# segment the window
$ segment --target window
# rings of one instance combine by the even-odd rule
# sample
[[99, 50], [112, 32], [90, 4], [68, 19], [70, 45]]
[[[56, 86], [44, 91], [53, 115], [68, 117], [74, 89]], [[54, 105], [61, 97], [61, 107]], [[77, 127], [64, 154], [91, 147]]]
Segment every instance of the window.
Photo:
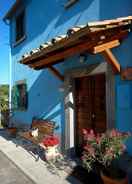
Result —
[[23, 37], [24, 39], [25, 33], [25, 11], [23, 10], [16, 18], [16, 40], [15, 41], [17, 42], [21, 40]]
[[11, 105], [13, 105], [13, 109], [16, 110], [23, 110], [21, 111], [27, 110], [28, 106], [28, 98], [27, 91], [27, 87], [26, 83], [21, 81], [21, 82], [15, 85], [14, 85], [12, 93], [12, 100], [13, 104]]
[[78, 1], [80, 0], [68, 0], [68, 1], [65, 5], [65, 7], [66, 9], [70, 7]]

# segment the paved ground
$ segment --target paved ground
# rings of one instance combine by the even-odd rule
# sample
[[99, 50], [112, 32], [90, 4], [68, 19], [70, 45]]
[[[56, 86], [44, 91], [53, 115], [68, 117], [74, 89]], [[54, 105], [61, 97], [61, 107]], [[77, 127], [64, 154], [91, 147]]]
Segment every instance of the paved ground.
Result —
[[3, 184], [34, 184], [34, 182], [28, 177], [17, 167], [15, 167], [17, 166], [6, 157], [8, 156], [5, 156], [0, 150], [0, 183]]
[[[4, 184], [18, 184], [20, 183], [14, 181], [14, 183], [11, 182], [13, 181], [10, 181], [10, 175], [12, 175], [15, 177], [13, 178], [18, 177], [22, 179], [22, 184], [29, 184], [31, 183], [30, 179], [28, 182], [28, 177], [37, 184], [55, 184], [53, 183], [60, 184], [80, 184], [80, 182], [74, 178], [70, 176], [68, 176], [68, 174], [62, 170], [60, 171], [59, 169], [58, 174], [59, 175], [51, 173], [47, 168], [46, 164], [43, 160], [39, 159], [37, 162], [34, 157], [23, 148], [20, 146], [16, 147], [16, 144], [14, 144], [20, 140], [13, 139], [9, 139], [6, 133], [2, 131], [0, 131], [0, 151], [4, 153], [12, 162], [14, 162], [17, 167], [26, 174], [26, 176], [19, 171], [14, 173], [14, 171], [9, 169], [8, 172], [9, 172], [8, 177], [9, 177], [7, 181], [6, 180], [2, 182], [0, 181], [0, 183]], [[6, 175], [7, 177], [7, 174], [4, 168], [0, 166], [1, 168], [0, 173], [0, 177], [1, 179], [1, 175]], [[9, 164], [9, 165], [15, 169], [16, 169], [16, 167]], [[0, 156], [0, 165], [2, 161]], [[7, 163], [8, 158], [5, 162]], [[23, 178], [20, 176], [21, 174], [23, 177]]]

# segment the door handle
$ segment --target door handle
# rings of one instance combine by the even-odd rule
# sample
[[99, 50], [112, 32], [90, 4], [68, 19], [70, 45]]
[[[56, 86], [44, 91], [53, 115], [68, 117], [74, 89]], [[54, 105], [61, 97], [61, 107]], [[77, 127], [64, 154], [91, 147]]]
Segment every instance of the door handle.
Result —
[[94, 113], [92, 113], [92, 118], [94, 121], [95, 117], [96, 117]]

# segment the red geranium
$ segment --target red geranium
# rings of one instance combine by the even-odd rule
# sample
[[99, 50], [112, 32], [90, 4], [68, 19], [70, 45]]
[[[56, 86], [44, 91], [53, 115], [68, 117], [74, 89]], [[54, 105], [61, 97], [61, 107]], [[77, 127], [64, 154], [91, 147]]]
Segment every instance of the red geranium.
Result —
[[59, 143], [59, 138], [56, 136], [50, 136], [45, 138], [44, 138], [42, 142], [44, 146], [48, 147], [58, 145]]

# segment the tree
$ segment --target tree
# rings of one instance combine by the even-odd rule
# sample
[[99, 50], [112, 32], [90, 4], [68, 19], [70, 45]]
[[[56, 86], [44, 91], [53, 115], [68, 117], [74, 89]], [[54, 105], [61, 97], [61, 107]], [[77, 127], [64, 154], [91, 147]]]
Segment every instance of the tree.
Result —
[[5, 110], [8, 109], [9, 105], [8, 101], [9, 103], [9, 85], [5, 84], [6, 85], [0, 85], [0, 110], [5, 109]]
[[0, 85], [0, 105], [1, 119], [1, 125], [6, 126], [8, 125], [9, 119], [9, 85]]

